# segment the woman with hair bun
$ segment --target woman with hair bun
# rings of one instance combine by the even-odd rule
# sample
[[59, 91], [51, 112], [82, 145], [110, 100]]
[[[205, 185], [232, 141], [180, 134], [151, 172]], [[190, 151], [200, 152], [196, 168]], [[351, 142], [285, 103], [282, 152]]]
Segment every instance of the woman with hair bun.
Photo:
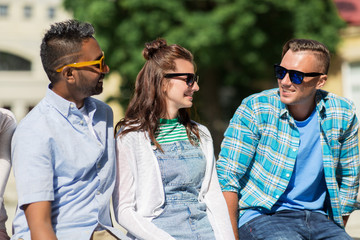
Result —
[[234, 239], [227, 207], [220, 189], [216, 172], [212, 138], [207, 128], [191, 120], [189, 110], [192, 106], [193, 94], [199, 90], [197, 74], [195, 74], [193, 56], [187, 49], [175, 44], [169, 46], [163, 38], [145, 44], [143, 55], [146, 61], [136, 80], [134, 94], [129, 104], [124, 117], [116, 125], [117, 176], [115, 190], [113, 194], [114, 211], [117, 222], [126, 229], [130, 238], [134, 239], [159, 240], [172, 239], [183, 240], [187, 239], [226, 240]]

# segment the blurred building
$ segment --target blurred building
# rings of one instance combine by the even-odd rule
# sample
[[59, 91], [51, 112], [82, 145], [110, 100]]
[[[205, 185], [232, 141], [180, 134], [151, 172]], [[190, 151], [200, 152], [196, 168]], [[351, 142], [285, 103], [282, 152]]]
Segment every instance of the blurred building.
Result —
[[[360, 0], [334, 0], [338, 10], [340, 17], [344, 19], [348, 24], [346, 28], [340, 33], [342, 38], [341, 44], [339, 46], [337, 54], [333, 59], [331, 70], [328, 81], [326, 84], [329, 91], [333, 92], [346, 97], [354, 101], [357, 109], [357, 115], [360, 119]], [[352, 229], [352, 236], [360, 236], [360, 223], [358, 219], [357, 222]], [[360, 203], [360, 186], [359, 188], [358, 200]], [[358, 216], [360, 217], [359, 211], [357, 211]]]
[[360, 0], [334, 0], [338, 10], [340, 17], [344, 19], [347, 23], [347, 27], [340, 32], [342, 39], [337, 52], [336, 56], [334, 56], [332, 61], [328, 80], [326, 84], [326, 89], [339, 95], [344, 96], [354, 101], [357, 108], [357, 115], [360, 116]]
[[43, 70], [39, 54], [41, 40], [45, 31], [49, 26], [53, 22], [70, 18], [70, 14], [66, 13], [61, 5], [61, 0], [0, 0], [0, 99], [0, 107], [4, 107], [9, 109], [14, 112], [15, 116], [19, 120], [25, 116], [29, 110], [37, 104], [44, 95], [49, 81]]
[[[44, 97], [49, 81], [42, 67], [40, 56], [40, 46], [43, 35], [52, 23], [68, 19], [72, 17], [71, 13], [66, 12], [62, 6], [62, 0], [0, 0], [0, 102], [0, 106], [12, 110], [19, 121]], [[107, 101], [110, 96], [115, 96], [119, 94], [119, 90], [120, 78], [118, 74], [112, 74], [107, 80], [104, 86], [104, 92], [96, 98]], [[123, 114], [121, 107], [115, 100], [108, 103], [114, 109], [114, 120], [117, 121]]]

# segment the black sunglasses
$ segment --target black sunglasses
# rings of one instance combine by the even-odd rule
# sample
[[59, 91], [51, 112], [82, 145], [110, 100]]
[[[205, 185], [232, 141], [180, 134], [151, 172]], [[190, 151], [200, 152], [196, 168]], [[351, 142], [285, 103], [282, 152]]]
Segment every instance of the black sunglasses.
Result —
[[[173, 78], [178, 80], [182, 80], [185, 81], [188, 86], [191, 87], [195, 84], [194, 83], [199, 81], [199, 76], [195, 74], [191, 73], [171, 73], [163, 75], [165, 76], [163, 77], [167, 78]], [[179, 78], [175, 78], [180, 76], [186, 76], [186, 78], [185, 79]]]
[[276, 78], [280, 79], [281, 80], [285, 77], [288, 72], [291, 82], [295, 83], [296, 84], [301, 84], [303, 81], [304, 77], [313, 77], [322, 75], [326, 75], [322, 73], [313, 72], [309, 73], [305, 73], [300, 71], [293, 70], [289, 70], [277, 64], [274, 65], [275, 74]]

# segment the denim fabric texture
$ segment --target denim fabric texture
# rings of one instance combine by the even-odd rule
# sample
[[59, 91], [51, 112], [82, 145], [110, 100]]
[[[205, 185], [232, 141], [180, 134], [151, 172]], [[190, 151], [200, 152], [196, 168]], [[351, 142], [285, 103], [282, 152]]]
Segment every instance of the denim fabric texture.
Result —
[[205, 203], [200, 203], [198, 199], [199, 193], [205, 173], [206, 164], [206, 160], [199, 146], [194, 146], [187, 140], [161, 145], [164, 153], [157, 149], [154, 151], [159, 163], [165, 194], [165, 199], [164, 210], [161, 215], [151, 221], [157, 226], [162, 229], [178, 240], [192, 239], [197, 240], [204, 239], [208, 240], [215, 239], [214, 233], [207, 216]]
[[332, 221], [330, 221], [326, 215], [306, 210], [302, 211], [292, 210], [284, 210], [271, 215], [261, 215], [244, 224], [239, 230], [239, 239], [254, 240], [264, 239], [269, 240], [318, 240], [322, 239], [331, 240], [351, 240], [352, 238], [346, 233], [344, 229], [339, 226]]

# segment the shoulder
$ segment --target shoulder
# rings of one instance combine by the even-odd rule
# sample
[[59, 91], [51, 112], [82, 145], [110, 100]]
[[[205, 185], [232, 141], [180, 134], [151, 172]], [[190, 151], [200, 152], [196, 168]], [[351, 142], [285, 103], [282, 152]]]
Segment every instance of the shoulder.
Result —
[[61, 114], [57, 111], [53, 105], [46, 101], [46, 99], [42, 99], [25, 117], [21, 120], [16, 128], [14, 135], [14, 139], [21, 141], [21, 139], [30, 139], [29, 141], [35, 138], [39, 141], [47, 141], [49, 133], [53, 130], [58, 128], [61, 123], [59, 122]]
[[357, 130], [358, 123], [359, 123], [356, 115], [356, 111], [354, 103], [350, 100], [346, 98], [338, 96], [338, 95], [331, 93], [325, 91], [319, 90], [316, 95], [317, 99], [317, 107], [319, 111], [321, 117], [325, 120], [324, 124], [329, 130], [333, 132], [337, 129], [341, 130], [346, 129], [350, 126], [354, 126]]
[[201, 139], [207, 139], [212, 141], [211, 133], [210, 133], [209, 129], [205, 126], [197, 122], [193, 121], [192, 122], [196, 124], [199, 130], [199, 134]]
[[15, 125], [16, 125], [16, 120], [14, 114], [9, 110], [2, 108], [0, 108], [0, 127], [3, 128], [9, 128]]
[[120, 134], [127, 129], [126, 126], [125, 128], [121, 128], [117, 133], [116, 136], [116, 140], [124, 143], [135, 144], [139, 144], [139, 142], [148, 141], [150, 141], [146, 132], [141, 130], [139, 131], [131, 131], [124, 134]]
[[355, 105], [350, 99], [343, 97], [337, 95], [323, 90], [318, 90], [316, 96], [318, 104], [320, 107], [324, 107], [327, 113], [342, 114], [348, 114], [352, 115], [355, 114]]
[[210, 133], [210, 132], [206, 126], [194, 121], [191, 121], [198, 126], [199, 130], [205, 133], [211, 134]]
[[263, 119], [267, 119], [269, 115], [274, 115], [279, 116], [281, 110], [285, 108], [285, 105], [281, 102], [278, 88], [266, 90], [249, 96], [243, 100], [241, 104], [237, 109], [232, 119], [238, 121], [244, 117], [249, 120], [254, 118]]
[[331, 106], [338, 106], [350, 108], [350, 109], [354, 107], [355, 106], [353, 102], [349, 99], [348, 98], [339, 96], [333, 93], [328, 92], [323, 90], [318, 90], [317, 93], [317, 97], [324, 101], [327, 104]]
[[15, 121], [15, 117], [13, 113], [9, 110], [4, 108], [0, 108], [0, 113], [1, 119], [5, 118], [11, 121]]
[[274, 89], [265, 90], [261, 92], [253, 94], [245, 98], [242, 102], [243, 104], [250, 105], [255, 103], [256, 104], [271, 104], [278, 103], [280, 100], [278, 88], [274, 88]]

